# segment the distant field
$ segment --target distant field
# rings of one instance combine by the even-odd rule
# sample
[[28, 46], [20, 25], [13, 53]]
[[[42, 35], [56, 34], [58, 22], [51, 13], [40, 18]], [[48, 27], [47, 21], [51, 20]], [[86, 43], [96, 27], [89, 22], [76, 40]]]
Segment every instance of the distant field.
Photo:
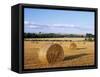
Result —
[[85, 40], [85, 38], [27, 38], [24, 40], [74, 40], [72, 41], [77, 40]]
[[[65, 67], [80, 66], [84, 66], [93, 65], [94, 63], [94, 41], [82, 41], [86, 39], [84, 38], [33, 38], [35, 39], [29, 38], [31, 39], [24, 39], [24, 69], [32, 69], [45, 68], [60, 67]], [[38, 57], [39, 52], [45, 52], [40, 50], [43, 48], [46, 48], [46, 46], [54, 44], [57, 44], [61, 45], [64, 51], [64, 57], [63, 61], [57, 63], [51, 64], [45, 64], [41, 63]], [[72, 43], [74, 42], [77, 46], [77, 47], [73, 49], [70, 49], [71, 42]], [[51, 41], [53, 40], [63, 40], [61, 41]], [[47, 41], [42, 41], [44, 40], [49, 40]], [[63, 41], [65, 40], [70, 40], [68, 41]], [[38, 41], [35, 40], [40, 40]], [[73, 41], [70, 41], [71, 40]]]

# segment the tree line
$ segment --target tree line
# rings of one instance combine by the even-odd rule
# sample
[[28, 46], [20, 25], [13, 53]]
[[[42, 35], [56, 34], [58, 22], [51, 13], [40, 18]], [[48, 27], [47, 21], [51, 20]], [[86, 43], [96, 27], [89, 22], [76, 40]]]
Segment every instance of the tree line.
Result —
[[90, 33], [86, 33], [86, 35], [82, 35], [72, 34], [63, 34], [51, 33], [44, 33], [38, 32], [40, 33], [24, 33], [24, 38], [60, 38], [64, 37], [62, 38], [67, 37], [81, 37], [90, 38], [94, 38], [94, 35]]

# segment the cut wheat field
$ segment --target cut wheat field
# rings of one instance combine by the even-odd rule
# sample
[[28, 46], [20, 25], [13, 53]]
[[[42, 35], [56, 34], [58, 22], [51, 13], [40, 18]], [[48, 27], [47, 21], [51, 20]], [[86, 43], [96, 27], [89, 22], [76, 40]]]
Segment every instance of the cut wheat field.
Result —
[[[30, 38], [32, 39], [25, 39], [24, 42], [24, 69], [34, 69], [45, 68], [66, 67], [81, 66], [95, 65], [94, 64], [94, 41], [84, 41], [83, 42], [84, 38], [42, 38], [34, 39]], [[56, 44], [62, 47], [64, 54], [60, 53], [60, 51], [59, 51], [59, 55], [61, 54], [63, 55], [60, 55], [64, 57], [60, 59], [63, 61], [58, 60], [60, 61], [53, 63], [47, 63], [47, 61], [45, 59], [45, 54], [43, 54], [42, 53], [46, 53], [48, 49], [51, 45], [53, 45]], [[71, 46], [74, 42], [74, 45], [75, 43], [74, 48], [71, 48]], [[56, 52], [57, 50], [56, 48], [54, 52], [54, 53], [58, 53]], [[43, 55], [41, 56], [39, 58], [39, 55], [41, 55], [41, 53]], [[64, 40], [68, 40], [68, 41], [64, 41]], [[71, 40], [72, 40], [74, 41], [69, 41]], [[63, 41], [58, 41], [61, 40]], [[52, 61], [51, 58], [50, 60]], [[57, 48], [59, 49], [59, 47]], [[47, 41], [44, 41], [45, 40]]]

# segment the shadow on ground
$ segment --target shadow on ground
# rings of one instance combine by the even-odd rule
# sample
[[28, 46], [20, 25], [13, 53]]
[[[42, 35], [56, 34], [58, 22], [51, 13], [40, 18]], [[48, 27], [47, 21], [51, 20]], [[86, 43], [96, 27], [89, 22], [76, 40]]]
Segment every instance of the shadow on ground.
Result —
[[89, 55], [85, 53], [82, 54], [79, 54], [75, 55], [67, 56], [64, 58], [64, 62], [66, 60], [70, 60], [78, 58], [84, 56]]
[[87, 49], [85, 48], [76, 48], [76, 50]]

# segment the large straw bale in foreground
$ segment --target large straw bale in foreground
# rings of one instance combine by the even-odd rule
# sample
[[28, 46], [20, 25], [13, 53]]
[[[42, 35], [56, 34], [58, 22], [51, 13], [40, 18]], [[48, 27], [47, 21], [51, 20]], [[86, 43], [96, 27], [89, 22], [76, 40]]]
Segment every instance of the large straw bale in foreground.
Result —
[[62, 61], [64, 58], [64, 52], [62, 46], [58, 44], [50, 44], [48, 45], [42, 46], [42, 47], [38, 54], [38, 57], [41, 62], [41, 63], [46, 64], [54, 64], [54, 63]]

